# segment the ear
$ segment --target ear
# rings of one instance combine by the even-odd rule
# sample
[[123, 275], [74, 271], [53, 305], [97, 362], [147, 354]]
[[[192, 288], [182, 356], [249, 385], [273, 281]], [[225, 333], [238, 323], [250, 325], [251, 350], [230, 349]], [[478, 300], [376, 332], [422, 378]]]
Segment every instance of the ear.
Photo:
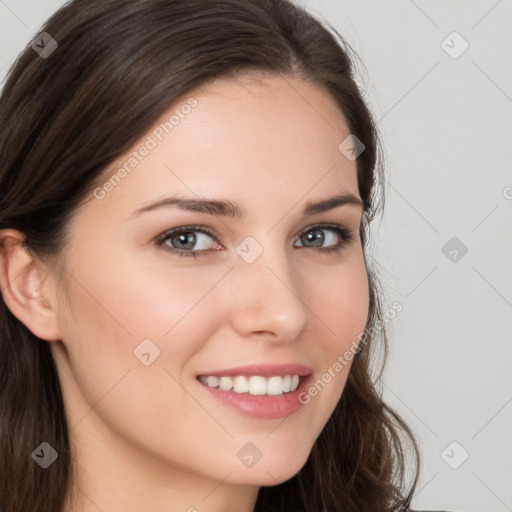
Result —
[[36, 336], [47, 341], [55, 341], [61, 338], [57, 317], [57, 309], [51, 305], [57, 303], [54, 289], [48, 291], [52, 296], [44, 297], [42, 284], [45, 276], [45, 269], [42, 263], [34, 259], [23, 243], [25, 238], [21, 232], [13, 229], [0, 230], [0, 288], [4, 301], [11, 312]]

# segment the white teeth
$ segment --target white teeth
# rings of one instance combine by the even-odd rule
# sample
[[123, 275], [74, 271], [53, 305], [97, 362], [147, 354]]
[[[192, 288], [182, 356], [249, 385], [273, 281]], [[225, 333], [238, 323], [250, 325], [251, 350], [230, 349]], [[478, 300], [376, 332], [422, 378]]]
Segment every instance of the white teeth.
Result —
[[283, 378], [283, 388], [282, 388], [284, 393], [289, 392], [291, 389], [291, 377], [292, 376], [288, 375]]
[[200, 376], [199, 379], [203, 384], [213, 388], [218, 388], [225, 391], [231, 391], [242, 394], [247, 393], [254, 395], [268, 395], [272, 396], [281, 395], [296, 390], [299, 384], [300, 378], [298, 375], [286, 375], [284, 376], [275, 376], [268, 378], [261, 376], [252, 376], [248, 378], [244, 376], [238, 376], [233, 378], [228, 376]]
[[223, 390], [228, 391], [232, 389], [233, 387], [233, 381], [231, 377], [220, 377], [219, 382], [219, 388]]
[[265, 378], [261, 376], [251, 376], [249, 379], [249, 394], [254, 395], [265, 395], [267, 392], [267, 382]]
[[218, 377], [214, 376], [210, 376], [208, 377], [207, 378], [207, 385], [210, 387], [218, 387], [219, 383], [219, 381]]
[[238, 393], [245, 393], [249, 391], [249, 383], [247, 378], [242, 376], [239, 376], [234, 378], [234, 384], [233, 391], [237, 392]]
[[267, 394], [272, 395], [281, 395], [283, 392], [283, 378], [279, 376], [275, 377], [272, 377], [268, 379], [267, 386]]

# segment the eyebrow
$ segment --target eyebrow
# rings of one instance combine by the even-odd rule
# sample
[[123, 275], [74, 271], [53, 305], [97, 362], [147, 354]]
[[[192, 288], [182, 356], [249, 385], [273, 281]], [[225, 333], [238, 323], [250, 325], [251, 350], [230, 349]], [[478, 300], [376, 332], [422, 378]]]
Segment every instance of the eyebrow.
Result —
[[[173, 207], [183, 210], [230, 218], [241, 219], [245, 216], [245, 210], [238, 204], [228, 200], [214, 200], [199, 198], [187, 198], [176, 196], [170, 196], [142, 207], [134, 211], [130, 217], [134, 217], [146, 212], [164, 208], [169, 208]], [[333, 196], [326, 199], [314, 202], [310, 202], [305, 205], [303, 212], [303, 216], [318, 214], [346, 205], [353, 205], [363, 208], [363, 204], [359, 198], [351, 193], [345, 193], [339, 195]]]

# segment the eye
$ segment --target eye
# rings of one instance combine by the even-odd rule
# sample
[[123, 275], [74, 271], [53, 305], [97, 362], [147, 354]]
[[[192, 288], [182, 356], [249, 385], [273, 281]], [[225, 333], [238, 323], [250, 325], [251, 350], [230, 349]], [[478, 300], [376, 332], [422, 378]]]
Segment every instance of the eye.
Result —
[[[207, 238], [215, 239], [213, 233], [208, 229], [204, 227], [194, 226], [188, 226], [173, 229], [164, 233], [158, 237], [156, 242], [158, 246], [162, 246], [166, 250], [184, 257], [196, 257], [203, 253], [211, 250], [206, 247], [208, 244]], [[189, 250], [195, 247], [199, 243], [200, 248], [193, 251]], [[195, 236], [197, 232], [200, 236]]]
[[[299, 239], [302, 245], [310, 243], [315, 244], [312, 246], [307, 247], [320, 247], [320, 251], [327, 253], [339, 252], [349, 243], [354, 239], [354, 235], [349, 230], [342, 226], [330, 224], [328, 225], [319, 225], [309, 228], [305, 231], [303, 231]], [[330, 243], [337, 238], [341, 240], [333, 245]], [[327, 241], [329, 245], [328, 247], [321, 247]], [[329, 235], [325, 236], [325, 232], [330, 233]]]
[[[156, 242], [157, 246], [161, 247], [165, 250], [183, 257], [197, 257], [216, 249], [208, 248], [209, 243], [207, 239], [212, 239], [218, 243], [212, 231], [205, 227], [201, 226], [185, 226], [170, 230], [157, 237]], [[317, 252], [330, 253], [335, 252], [339, 252], [349, 243], [354, 239], [354, 235], [347, 229], [342, 226], [333, 224], [319, 225], [313, 226], [302, 232], [299, 238], [300, 245], [295, 247], [317, 248]], [[328, 247], [322, 246], [327, 242]]]

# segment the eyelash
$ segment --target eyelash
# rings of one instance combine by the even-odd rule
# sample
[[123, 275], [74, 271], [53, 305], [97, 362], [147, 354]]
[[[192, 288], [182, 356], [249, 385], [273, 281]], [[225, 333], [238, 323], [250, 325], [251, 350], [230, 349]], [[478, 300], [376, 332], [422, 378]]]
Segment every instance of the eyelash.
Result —
[[[165, 250], [181, 257], [192, 257], [196, 258], [212, 251], [213, 250], [196, 250], [190, 251], [173, 248], [169, 246], [164, 247], [164, 243], [171, 238], [180, 234], [196, 231], [206, 234], [211, 237], [214, 241], [218, 243], [215, 234], [209, 229], [203, 226], [183, 226], [163, 233], [156, 238], [156, 242], [157, 246], [161, 247]], [[299, 237], [309, 232], [318, 229], [322, 229], [333, 232], [340, 236], [341, 242], [333, 246], [316, 249], [323, 253], [339, 253], [347, 245], [354, 240], [354, 236], [349, 230], [342, 226], [334, 224], [319, 224], [308, 227], [299, 234]], [[306, 248], [315, 249], [314, 247], [309, 247], [301, 246]]]

